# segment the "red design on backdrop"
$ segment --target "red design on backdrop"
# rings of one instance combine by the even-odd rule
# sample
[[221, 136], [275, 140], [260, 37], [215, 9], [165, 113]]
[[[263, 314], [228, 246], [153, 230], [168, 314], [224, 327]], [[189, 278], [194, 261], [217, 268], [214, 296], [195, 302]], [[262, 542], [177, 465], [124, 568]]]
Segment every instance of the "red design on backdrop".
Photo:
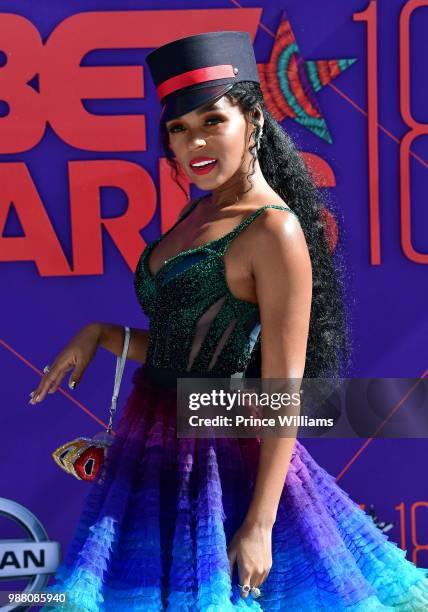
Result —
[[[56, 236], [55, 230], [50, 221], [28, 169], [24, 163], [16, 162], [0, 163], [0, 183], [2, 187], [0, 191], [0, 261], [34, 261], [41, 276], [69, 275], [70, 271], [69, 265]], [[25, 236], [11, 237], [3, 237], [3, 233], [10, 207], [13, 203]]]
[[[10, 207], [13, 202], [17, 216], [26, 236], [10, 237], [0, 236], [0, 261], [34, 261], [41, 276], [65, 276], [103, 274], [102, 226], [106, 230], [130, 268], [134, 270], [145, 243], [139, 231], [149, 223], [156, 209], [156, 190], [153, 180], [145, 169], [132, 162], [117, 160], [69, 161], [70, 219], [70, 229], [72, 240], [73, 271], [70, 267], [26, 165], [22, 163], [0, 164], [0, 232], [3, 233]], [[117, 187], [127, 195], [128, 203], [127, 210], [121, 215], [111, 218], [103, 218], [101, 214], [100, 187]]]
[[[23, 162], [0, 163], [0, 182], [2, 189], [0, 196], [0, 261], [34, 261], [41, 276], [71, 276], [104, 274], [103, 259], [102, 228], [108, 233], [131, 270], [135, 269], [139, 257], [146, 244], [140, 233], [150, 222], [156, 211], [157, 196], [155, 183], [147, 171], [136, 163], [120, 160], [69, 161], [70, 229], [72, 240], [72, 265], [68, 262], [27, 167]], [[161, 231], [165, 232], [176, 220], [178, 212], [188, 199], [173, 180], [170, 169], [165, 159], [159, 159], [159, 170], [161, 209]], [[112, 218], [103, 218], [101, 212], [100, 187], [117, 187], [126, 194], [128, 201], [127, 209], [123, 214]], [[302, 155], [317, 185], [321, 187], [332, 187], [336, 184], [331, 168], [325, 161], [313, 154]], [[12, 203], [25, 235], [15, 237], [2, 235]], [[331, 244], [335, 247], [337, 241], [337, 230], [334, 218], [330, 215], [327, 219], [331, 236], [336, 236]], [[181, 171], [178, 175], [185, 190], [189, 188], [188, 177]]]
[[[28, 20], [18, 15], [5, 13], [0, 15], [1, 50], [7, 55], [7, 62], [0, 70], [0, 85], [2, 96], [9, 108], [9, 114], [0, 119], [0, 153], [20, 153], [32, 149], [42, 140], [47, 122], [65, 143], [76, 148], [92, 151], [146, 151], [146, 128], [144, 115], [94, 115], [85, 109], [82, 100], [101, 98], [139, 98], [144, 96], [143, 66], [79, 66], [85, 55], [94, 49], [154, 48], [176, 38], [194, 34], [209, 30], [247, 30], [254, 39], [261, 15], [261, 9], [205, 9], [203, 10], [90, 12], [73, 15], [58, 25], [44, 44], [35, 26]], [[157, 199], [155, 183], [147, 171], [135, 162], [113, 160], [68, 161], [70, 204], [70, 230], [72, 241], [72, 263], [67, 260], [27, 166], [22, 162], [4, 162], [0, 164], [0, 261], [34, 261], [40, 276], [70, 276], [103, 274], [102, 227], [106, 230], [130, 268], [134, 270], [145, 243], [140, 233], [149, 223], [156, 211]], [[174, 182], [166, 160], [159, 159], [159, 184], [161, 208], [161, 232], [168, 230], [186, 201], [186, 196]], [[127, 211], [113, 218], [102, 218], [100, 192], [101, 187], [118, 187], [128, 198]], [[25, 236], [4, 236], [4, 229], [12, 204], [24, 232]], [[309, 156], [321, 175], [330, 167], [318, 157]], [[39, 93], [27, 83], [39, 74]], [[181, 182], [185, 190], [189, 190], [188, 176], [180, 172]]]
[[[316, 155], [308, 153], [302, 153], [305, 164], [313, 179], [318, 188], [331, 188], [336, 186], [336, 180], [332, 167], [324, 160]], [[337, 223], [333, 214], [325, 206], [320, 211], [321, 215], [321, 219], [324, 224], [326, 238], [329, 250], [333, 252], [336, 248], [339, 237], [339, 233]]]
[[[99, 49], [116, 49], [155, 48], [177, 38], [213, 30], [247, 30], [254, 39], [262, 12], [261, 8], [254, 9], [148, 10], [101, 12], [82, 12], [67, 18], [54, 29], [44, 45], [37, 29], [30, 21], [18, 15], [6, 13], [0, 14], [0, 31], [1, 49], [7, 57], [7, 64], [0, 69], [0, 90], [10, 109], [9, 115], [0, 119], [0, 153], [15, 153], [27, 151], [40, 143], [48, 120], [55, 133], [68, 145], [90, 151], [146, 151], [146, 127], [144, 114], [110, 115], [95, 115], [87, 111], [81, 101], [87, 99], [144, 98], [144, 66], [80, 66], [87, 53]], [[39, 75], [40, 94], [27, 83], [37, 74]]]
[[[138, 259], [146, 244], [139, 232], [147, 225], [155, 213], [157, 196], [154, 182], [148, 172], [141, 166], [132, 162], [120, 160], [97, 160], [69, 162], [70, 204], [74, 274], [103, 274], [102, 227], [106, 230], [132, 271], [135, 269]], [[113, 218], [102, 218], [101, 206], [100, 187], [117, 187], [127, 195], [128, 205], [124, 213]]]

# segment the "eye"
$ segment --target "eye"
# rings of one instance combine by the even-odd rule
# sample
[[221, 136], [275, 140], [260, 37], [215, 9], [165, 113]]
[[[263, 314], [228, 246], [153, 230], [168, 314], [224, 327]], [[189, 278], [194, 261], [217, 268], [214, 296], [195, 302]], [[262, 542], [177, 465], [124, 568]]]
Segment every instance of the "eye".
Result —
[[[205, 121], [205, 124], [210, 125], [217, 125], [217, 124], [222, 122], [223, 118], [217, 115], [213, 116], [209, 116]], [[167, 127], [167, 131], [170, 133], [177, 133], [182, 131], [183, 125], [178, 123], [171, 126], [172, 127]]]
[[222, 118], [218, 116], [210, 116], [206, 121], [206, 123], [210, 124], [213, 121], [217, 123], [222, 122]]
[[180, 128], [181, 125], [180, 124], [176, 124], [170, 127], [167, 127], [167, 131], [170, 133], [177, 133], [175, 132], [179, 131], [181, 130], [176, 128]]

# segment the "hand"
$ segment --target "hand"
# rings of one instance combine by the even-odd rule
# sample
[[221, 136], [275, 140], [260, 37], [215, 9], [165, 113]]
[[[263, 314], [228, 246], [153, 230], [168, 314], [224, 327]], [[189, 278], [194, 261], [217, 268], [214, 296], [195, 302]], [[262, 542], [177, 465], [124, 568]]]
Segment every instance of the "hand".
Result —
[[[252, 587], [259, 587], [267, 577], [272, 565], [272, 527], [249, 523], [244, 522], [234, 535], [228, 547], [228, 555], [230, 566], [230, 572], [232, 578], [234, 564], [236, 559], [238, 567], [239, 583], [241, 585], [249, 584]], [[241, 597], [245, 598], [249, 595], [241, 590]]]
[[32, 397], [29, 403], [34, 404], [42, 401], [45, 397], [47, 393], [55, 393], [67, 371], [73, 370], [69, 380], [69, 387], [73, 389], [80, 380], [83, 373], [86, 369], [94, 355], [97, 349], [100, 337], [100, 326], [96, 323], [85, 326], [79, 331], [58, 355], [50, 368], [49, 372], [44, 374], [38, 386], [33, 392]]

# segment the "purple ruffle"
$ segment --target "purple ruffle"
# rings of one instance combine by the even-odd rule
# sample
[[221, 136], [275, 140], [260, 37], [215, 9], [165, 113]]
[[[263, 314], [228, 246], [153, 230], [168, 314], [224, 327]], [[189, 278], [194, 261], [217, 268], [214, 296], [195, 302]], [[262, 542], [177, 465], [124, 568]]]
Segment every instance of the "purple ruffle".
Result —
[[295, 443], [272, 534], [273, 567], [262, 586], [263, 596], [255, 601], [251, 595], [244, 600], [239, 594], [237, 572], [230, 578], [227, 544], [243, 520], [250, 500], [257, 471], [260, 441], [253, 438], [192, 439], [176, 437], [176, 391], [158, 388], [145, 377], [143, 367], [134, 374], [134, 387], [122, 412], [115, 439], [99, 478], [90, 488], [79, 522], [66, 556], [49, 591], [68, 591], [69, 604], [60, 608], [64, 611], [158, 610], [220, 612], [243, 609], [306, 612], [328, 610], [355, 612], [385, 611], [414, 612], [428, 610], [428, 587], [427, 570], [417, 567], [405, 558], [405, 552], [378, 529], [372, 520], [313, 458], [299, 441]]

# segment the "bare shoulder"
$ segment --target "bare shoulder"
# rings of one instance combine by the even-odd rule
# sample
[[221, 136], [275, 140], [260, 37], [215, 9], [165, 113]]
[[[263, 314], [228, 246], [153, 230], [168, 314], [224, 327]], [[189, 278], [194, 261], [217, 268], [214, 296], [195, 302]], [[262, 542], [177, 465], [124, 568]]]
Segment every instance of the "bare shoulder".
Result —
[[[300, 226], [297, 214], [286, 204], [283, 202], [279, 202], [272, 205], [267, 205], [260, 216], [259, 227], [264, 229], [264, 231], [278, 231], [278, 227], [281, 227], [284, 223], [288, 223], [290, 220], [295, 222], [294, 227]], [[276, 206], [279, 208], [274, 208], [270, 206]]]
[[249, 270], [257, 288], [258, 295], [263, 292], [267, 295], [272, 290], [272, 299], [283, 299], [278, 288], [278, 278], [288, 278], [287, 283], [281, 283], [282, 290], [290, 290], [291, 286], [299, 283], [303, 286], [310, 282], [312, 274], [312, 265], [306, 238], [298, 219], [290, 210], [286, 210], [287, 206], [280, 204], [285, 208], [265, 208], [253, 225], [252, 239], [248, 243], [248, 258]]
[[281, 203], [282, 208], [265, 208], [257, 220], [257, 224], [254, 228], [252, 244], [252, 269], [265, 272], [267, 267], [276, 268], [307, 267], [309, 259], [309, 253], [305, 236], [297, 216], [285, 203]]

